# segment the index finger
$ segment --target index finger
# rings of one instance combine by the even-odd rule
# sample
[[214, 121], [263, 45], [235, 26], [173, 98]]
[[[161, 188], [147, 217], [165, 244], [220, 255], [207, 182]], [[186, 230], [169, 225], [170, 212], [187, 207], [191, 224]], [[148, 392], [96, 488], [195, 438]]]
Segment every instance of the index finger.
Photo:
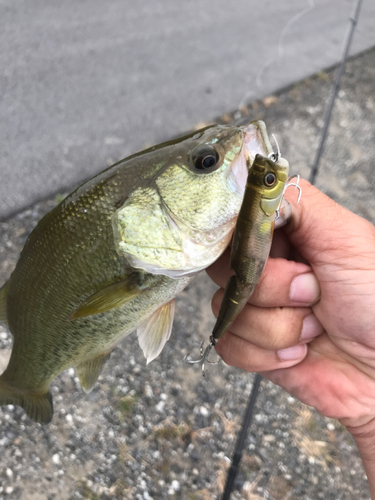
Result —
[[[309, 307], [318, 301], [320, 296], [320, 288], [317, 279], [313, 273], [311, 267], [303, 263], [288, 260], [281, 258], [270, 258], [267, 262], [261, 278], [252, 295], [249, 300], [249, 303], [261, 307]], [[230, 252], [228, 248], [221, 257], [206, 270], [211, 279], [222, 288], [224, 288], [229, 277], [234, 273], [230, 269]]]

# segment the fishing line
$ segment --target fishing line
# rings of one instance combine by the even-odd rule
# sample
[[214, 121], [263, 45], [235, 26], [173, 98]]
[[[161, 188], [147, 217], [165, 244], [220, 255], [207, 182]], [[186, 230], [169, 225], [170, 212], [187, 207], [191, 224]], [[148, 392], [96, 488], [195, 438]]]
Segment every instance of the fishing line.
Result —
[[[332, 90], [331, 97], [327, 110], [316, 157], [311, 171], [309, 180], [311, 184], [314, 184], [319, 170], [320, 162], [324, 149], [324, 145], [327, 137], [334, 104], [338, 94], [341, 78], [344, 72], [345, 67], [355, 30], [357, 26], [360, 12], [363, 0], [356, 0], [354, 11], [354, 15], [350, 17], [350, 24], [348, 34], [344, 39], [345, 43], [345, 48], [340, 62], [338, 67], [336, 79]], [[262, 379], [261, 375], [257, 373], [254, 379], [248, 404], [244, 416], [241, 429], [236, 444], [231, 465], [227, 474], [227, 478], [222, 500], [229, 500], [234, 487], [235, 480], [245, 444], [249, 427], [251, 423], [255, 405]], [[281, 33], [279, 41], [284, 37], [287, 30], [291, 25], [295, 21], [311, 9], [312, 7], [297, 15], [288, 23]]]
[[[280, 34], [278, 44], [278, 48], [277, 52], [278, 52], [279, 59], [282, 59], [284, 55], [284, 50], [283, 46], [285, 37], [293, 24], [299, 20], [306, 14], [315, 8], [314, 0], [309, 0], [309, 6], [304, 9], [292, 17], [286, 24], [282, 30]], [[274, 56], [268, 63], [263, 66], [257, 76], [256, 81], [258, 89], [260, 89], [262, 85], [263, 76], [267, 69], [277, 60]]]
[[315, 8], [315, 5], [314, 0], [309, 0], [309, 6], [308, 6], [304, 9], [291, 18], [284, 27], [280, 34], [278, 46], [278, 53], [280, 58], [284, 57], [283, 56], [283, 45], [285, 37], [291, 26], [306, 14]]
[[[308, 6], [290, 18], [288, 22], [285, 25], [280, 34], [277, 46], [277, 51], [280, 61], [284, 56], [284, 51], [283, 47], [285, 38], [292, 25], [299, 20], [305, 15], [309, 12], [315, 8], [314, 0], [308, 0], [309, 6]], [[272, 58], [261, 67], [256, 77], [255, 81], [257, 89], [260, 90], [262, 86], [263, 80], [264, 75], [267, 69], [277, 61], [277, 57], [273, 56]], [[249, 90], [251, 91], [246, 92], [238, 105], [238, 109], [241, 109], [255, 93], [254, 90]], [[240, 119], [240, 116], [236, 117]]]

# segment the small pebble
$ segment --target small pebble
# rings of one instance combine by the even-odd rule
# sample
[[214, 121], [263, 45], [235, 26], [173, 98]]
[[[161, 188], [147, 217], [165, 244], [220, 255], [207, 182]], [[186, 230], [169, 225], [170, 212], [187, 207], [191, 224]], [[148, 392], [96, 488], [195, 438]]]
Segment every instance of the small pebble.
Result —
[[180, 484], [177, 480], [173, 480], [171, 484], [171, 488], [172, 487], [174, 491], [179, 491], [180, 489]]
[[160, 401], [156, 406], [155, 408], [157, 412], [162, 413], [164, 411], [165, 403], [164, 401]]
[[264, 435], [262, 439], [263, 442], [266, 443], [270, 443], [275, 441], [276, 439], [277, 438], [273, 435], [267, 434], [269, 435]]
[[201, 406], [199, 411], [202, 416], [207, 417], [209, 416], [209, 412], [207, 408], [203, 406]]

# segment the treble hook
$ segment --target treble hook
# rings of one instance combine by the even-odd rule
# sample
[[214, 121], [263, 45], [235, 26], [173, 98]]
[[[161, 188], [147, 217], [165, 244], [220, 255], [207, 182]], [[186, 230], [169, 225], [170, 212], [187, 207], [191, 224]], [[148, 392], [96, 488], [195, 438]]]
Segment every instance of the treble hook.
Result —
[[[287, 182], [284, 188], [283, 197], [285, 192], [285, 191], [288, 187], [293, 186], [295, 186], [295, 189], [298, 189], [299, 191], [297, 202], [297, 205], [299, 202], [302, 194], [302, 190], [299, 184], [300, 179], [300, 175], [298, 174], [292, 176], [287, 179]], [[297, 180], [295, 183], [291, 183], [290, 181], [295, 178], [297, 178]]]
[[[297, 174], [288, 178], [285, 184], [280, 201], [279, 207], [276, 211], [276, 217], [280, 216], [279, 215], [279, 209], [285, 193], [286, 189], [290, 186], [295, 186], [295, 189], [298, 189], [299, 191], [297, 202], [297, 205], [299, 202], [302, 194], [302, 190], [300, 186], [299, 187], [300, 176]], [[275, 135], [273, 133], [272, 136], [276, 144], [277, 150], [277, 152], [271, 152], [268, 156], [271, 160], [277, 163], [279, 159], [281, 156], [280, 148], [277, 140]], [[289, 182], [295, 178], [298, 180], [294, 183]]]
[[212, 348], [217, 344], [218, 340], [218, 339], [211, 335], [209, 339], [210, 341], [206, 348], [204, 349], [203, 350], [204, 343], [203, 341], [200, 348], [200, 352], [201, 356], [200, 358], [196, 360], [192, 360], [189, 353], [187, 354], [184, 361], [190, 364], [201, 364], [202, 366], [202, 374], [204, 377], [206, 372], [205, 369], [205, 363], [209, 364], [214, 365], [219, 363], [221, 358], [220, 357], [218, 361], [212, 361], [208, 360], [208, 357]]
[[[280, 209], [285, 193], [286, 189], [291, 186], [294, 186], [296, 190], [297, 188], [299, 191], [297, 200], [297, 204], [299, 203], [302, 193], [302, 189], [299, 184], [300, 178], [301, 177], [297, 174], [288, 178], [286, 182], [280, 199], [280, 203], [278, 208], [276, 211], [276, 218], [280, 217], [279, 216]], [[297, 178], [296, 182], [292, 183], [290, 181], [295, 178]]]

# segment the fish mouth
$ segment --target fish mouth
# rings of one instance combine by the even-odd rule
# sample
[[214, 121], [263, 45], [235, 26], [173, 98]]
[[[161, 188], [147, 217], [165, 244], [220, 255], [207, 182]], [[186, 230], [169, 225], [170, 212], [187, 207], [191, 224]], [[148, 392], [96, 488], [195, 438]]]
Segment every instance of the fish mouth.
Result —
[[274, 152], [268, 136], [265, 123], [262, 121], [255, 121], [257, 122], [252, 122], [242, 127], [243, 137], [243, 145], [242, 150], [246, 156], [249, 164], [251, 166], [257, 153], [267, 157]]
[[240, 153], [231, 168], [231, 175], [236, 187], [236, 191], [242, 195], [245, 189], [248, 173], [252, 165], [257, 154], [267, 157], [273, 153], [273, 149], [268, 136], [265, 123], [259, 120], [251, 122], [243, 126], [239, 127], [243, 135], [242, 148]]

